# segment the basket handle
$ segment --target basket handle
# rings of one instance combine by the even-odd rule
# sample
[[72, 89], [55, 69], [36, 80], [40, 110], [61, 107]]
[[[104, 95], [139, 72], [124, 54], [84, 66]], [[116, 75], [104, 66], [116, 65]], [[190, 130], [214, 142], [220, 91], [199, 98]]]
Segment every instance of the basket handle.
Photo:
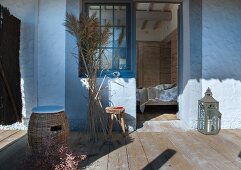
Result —
[[62, 125], [55, 125], [57, 126], [52, 126], [50, 130], [54, 132], [61, 131], [62, 129]]

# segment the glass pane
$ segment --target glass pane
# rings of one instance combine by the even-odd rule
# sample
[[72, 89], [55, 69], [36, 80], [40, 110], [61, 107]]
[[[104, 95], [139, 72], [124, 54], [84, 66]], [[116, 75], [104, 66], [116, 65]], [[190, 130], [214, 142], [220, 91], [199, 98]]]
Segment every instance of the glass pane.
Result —
[[[109, 37], [107, 44], [106, 44], [101, 47], [113, 47], [113, 27], [111, 27], [109, 28], [111, 35]], [[101, 30], [103, 31], [105, 28], [106, 27], [102, 27]]]
[[127, 49], [125, 48], [115, 48], [114, 61], [113, 60], [114, 67], [115, 69], [126, 70], [127, 68]]
[[95, 14], [96, 14], [96, 16], [98, 19], [100, 23], [100, 6], [90, 6], [88, 7], [89, 11], [89, 16], [91, 16]]
[[127, 46], [126, 39], [126, 27], [115, 27], [114, 30], [114, 47], [125, 47]]
[[103, 5], [105, 6], [101, 6], [101, 26], [104, 26], [108, 23], [112, 25], [113, 25], [113, 6]]
[[112, 69], [112, 51], [114, 50], [110, 49], [103, 49], [102, 48], [103, 52], [101, 55], [101, 69]]
[[117, 26], [126, 26], [126, 6], [114, 6], [114, 25]]

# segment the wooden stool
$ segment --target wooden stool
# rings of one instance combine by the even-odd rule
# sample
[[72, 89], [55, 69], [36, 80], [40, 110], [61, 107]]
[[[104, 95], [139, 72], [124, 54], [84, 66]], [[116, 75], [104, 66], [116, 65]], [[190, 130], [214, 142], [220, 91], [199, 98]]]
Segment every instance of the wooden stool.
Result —
[[106, 112], [108, 113], [109, 129], [109, 133], [110, 137], [112, 136], [112, 132], [113, 124], [114, 117], [116, 117], [116, 119], [117, 119], [123, 134], [124, 137], [125, 135], [125, 130], [124, 115], [125, 109], [122, 107], [106, 107]]

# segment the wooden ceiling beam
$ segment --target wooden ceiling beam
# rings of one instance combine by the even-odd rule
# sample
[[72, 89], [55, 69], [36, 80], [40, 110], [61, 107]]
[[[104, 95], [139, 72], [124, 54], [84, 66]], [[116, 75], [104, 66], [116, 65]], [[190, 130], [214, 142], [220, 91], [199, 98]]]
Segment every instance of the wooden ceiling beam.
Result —
[[154, 4], [155, 3], [150, 3], [148, 9], [148, 11], [152, 11]]
[[166, 11], [170, 11], [171, 5], [172, 4], [168, 3], [164, 6], [163, 10]]
[[152, 11], [136, 11], [136, 16], [137, 20], [141, 20], [156, 21], [156, 20], [169, 21], [172, 19], [172, 12], [166, 12], [154, 11], [156, 12]]
[[160, 19], [159, 21], [156, 21], [154, 26], [153, 29], [154, 30], [158, 29], [160, 27], [161, 23]]
[[141, 30], [144, 30], [146, 28], [147, 24], [148, 21], [146, 20], [144, 20], [141, 27]]

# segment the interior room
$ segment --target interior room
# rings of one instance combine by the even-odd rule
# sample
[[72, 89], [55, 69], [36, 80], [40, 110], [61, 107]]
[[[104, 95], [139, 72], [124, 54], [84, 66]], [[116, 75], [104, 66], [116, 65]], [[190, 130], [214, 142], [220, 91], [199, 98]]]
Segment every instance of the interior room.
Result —
[[165, 3], [136, 3], [136, 41], [137, 63], [136, 67], [137, 93], [137, 117], [138, 121], [157, 120], [173, 120], [177, 119], [178, 104], [177, 100], [178, 94], [178, 32], [178, 16], [179, 4]]

